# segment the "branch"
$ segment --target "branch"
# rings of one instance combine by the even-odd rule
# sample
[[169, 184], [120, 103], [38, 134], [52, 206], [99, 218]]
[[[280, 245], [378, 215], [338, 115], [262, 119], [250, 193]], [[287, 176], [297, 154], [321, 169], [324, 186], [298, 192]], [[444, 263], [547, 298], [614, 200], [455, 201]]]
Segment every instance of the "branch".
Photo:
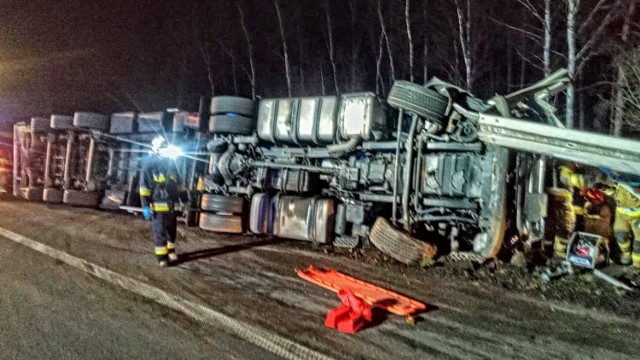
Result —
[[543, 40], [542, 36], [533, 33], [533, 32], [507, 24], [493, 17], [490, 17], [491, 20], [510, 29], [520, 32], [523, 34], [528, 36], [531, 40], [541, 43], [543, 42]]
[[[605, 18], [598, 27], [587, 42], [579, 52], [576, 56], [576, 58], [578, 61], [585, 56], [586, 52], [588, 52], [599, 39], [602, 34], [604, 30], [613, 20], [615, 15], [615, 10], [611, 9]], [[616, 2], [617, 5], [620, 2]]]
[[593, 19], [595, 15], [600, 9], [604, 3], [606, 1], [604, 0], [599, 0], [599, 1], [593, 9], [588, 16], [583, 22], [578, 31], [579, 34], [583, 33], [590, 24]]
[[529, 0], [517, 0], [517, 2], [518, 2], [526, 8], [539, 20], [544, 23], [544, 19], [543, 18], [531, 3]]
[[251, 75], [247, 68], [241, 63], [237, 60], [231, 51], [219, 40], [218, 42], [221, 47], [225, 53], [229, 56], [232, 61], [238, 64], [248, 77], [251, 78]]

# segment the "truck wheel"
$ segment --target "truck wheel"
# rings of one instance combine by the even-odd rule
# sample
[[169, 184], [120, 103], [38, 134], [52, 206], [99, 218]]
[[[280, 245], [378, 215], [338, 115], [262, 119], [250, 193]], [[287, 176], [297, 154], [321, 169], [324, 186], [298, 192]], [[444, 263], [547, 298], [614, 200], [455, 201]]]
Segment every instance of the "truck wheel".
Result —
[[370, 237], [371, 242], [381, 251], [396, 260], [405, 264], [418, 264], [424, 259], [433, 259], [437, 252], [437, 248], [433, 245], [418, 240], [392, 226], [386, 218], [378, 217], [371, 230]]
[[253, 117], [255, 114], [255, 104], [253, 100], [241, 97], [223, 96], [212, 97], [210, 108], [210, 114], [214, 115], [232, 113], [249, 117]]
[[473, 248], [474, 252], [486, 258], [493, 258], [497, 256], [502, 247], [507, 226], [507, 179], [510, 166], [510, 153], [508, 149], [501, 147], [495, 147], [492, 151], [495, 153], [492, 161], [494, 170], [492, 173], [491, 183], [484, 196], [486, 204], [481, 213], [481, 218], [480, 222], [483, 232], [479, 233], [474, 239]]
[[243, 116], [221, 115], [214, 115], [210, 117], [209, 126], [209, 133], [222, 133], [242, 135], [249, 135], [253, 133], [255, 126], [255, 119]]
[[242, 216], [235, 216], [221, 215], [209, 213], [201, 212], [199, 219], [199, 227], [204, 230], [222, 233], [243, 234]]
[[239, 197], [226, 196], [210, 194], [203, 194], [201, 201], [201, 209], [205, 211], [214, 212], [222, 212], [231, 213], [242, 214], [244, 206], [244, 199]]
[[55, 204], [59, 204], [63, 202], [63, 198], [64, 194], [63, 190], [52, 188], [46, 188], [43, 192], [43, 201], [49, 203]]
[[94, 208], [98, 207], [100, 201], [100, 197], [98, 192], [93, 192], [74, 190], [66, 190], [64, 193], [63, 200], [64, 204], [81, 207], [87, 207]]
[[397, 80], [394, 84], [388, 96], [387, 101], [393, 108], [404, 110], [437, 122], [442, 123], [445, 118], [448, 106], [448, 101], [447, 97], [442, 95], [435, 91], [407, 81]]
[[104, 131], [108, 131], [110, 126], [109, 117], [101, 114], [86, 112], [75, 112], [73, 120], [73, 124], [75, 127], [91, 129]]

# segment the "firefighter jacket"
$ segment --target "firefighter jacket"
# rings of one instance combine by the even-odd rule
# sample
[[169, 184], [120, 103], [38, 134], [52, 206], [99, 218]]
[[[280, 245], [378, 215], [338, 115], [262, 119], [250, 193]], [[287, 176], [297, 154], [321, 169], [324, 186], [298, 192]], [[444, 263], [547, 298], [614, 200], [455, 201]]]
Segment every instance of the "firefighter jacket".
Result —
[[616, 186], [615, 197], [617, 208], [617, 213], [626, 215], [632, 217], [640, 217], [640, 196], [633, 187], [625, 183], [621, 183]]
[[155, 155], [150, 155], [143, 160], [139, 191], [143, 208], [148, 206], [155, 212], [170, 212], [180, 209], [181, 192], [184, 191], [181, 187], [177, 169], [175, 161]]

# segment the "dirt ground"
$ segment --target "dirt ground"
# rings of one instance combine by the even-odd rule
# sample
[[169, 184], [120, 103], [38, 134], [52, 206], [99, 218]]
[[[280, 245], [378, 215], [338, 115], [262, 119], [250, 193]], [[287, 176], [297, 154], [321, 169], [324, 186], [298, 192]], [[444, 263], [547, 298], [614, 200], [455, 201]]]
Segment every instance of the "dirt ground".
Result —
[[[206, 304], [237, 318], [272, 330], [336, 358], [367, 359], [410, 359], [439, 358], [468, 359], [559, 358], [630, 359], [637, 358], [640, 328], [640, 297], [637, 293], [623, 293], [589, 274], [564, 278], [545, 284], [539, 280], [539, 269], [528, 269], [495, 262], [481, 266], [468, 263], [439, 264], [427, 269], [408, 267], [394, 262], [373, 249], [351, 251], [298, 242], [212, 234], [197, 229], [181, 227], [178, 249], [184, 262], [174, 268], [158, 270], [153, 258], [148, 223], [128, 215], [23, 202], [3, 202], [0, 206], [0, 226], [19, 233], [123, 274], [154, 285], [190, 300]], [[324, 327], [323, 322], [328, 310], [339, 305], [339, 299], [332, 293], [298, 278], [293, 270], [309, 266], [330, 267], [408, 295], [429, 304], [429, 311], [420, 315], [415, 326], [408, 325], [402, 317], [390, 315], [380, 324], [351, 336]], [[627, 268], [610, 267], [605, 271], [633, 280], [639, 275]]]

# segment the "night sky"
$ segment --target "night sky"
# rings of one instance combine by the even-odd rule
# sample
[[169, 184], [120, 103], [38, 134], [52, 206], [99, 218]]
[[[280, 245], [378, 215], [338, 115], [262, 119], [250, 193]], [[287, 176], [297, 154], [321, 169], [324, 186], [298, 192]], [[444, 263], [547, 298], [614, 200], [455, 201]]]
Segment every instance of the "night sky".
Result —
[[[196, 111], [200, 95], [251, 95], [247, 42], [239, 20], [238, 4], [243, 8], [255, 56], [257, 95], [263, 97], [287, 96], [287, 83], [283, 64], [282, 41], [273, 0], [0, 0], [0, 128], [7, 129], [14, 122], [38, 115], [71, 114], [75, 111], [95, 111], [107, 114], [118, 111], [155, 111], [170, 107]], [[277, 0], [281, 6], [291, 65], [292, 96], [305, 96], [363, 91], [375, 91], [384, 98], [395, 79], [409, 79], [410, 70], [403, 0], [380, 0], [381, 10], [387, 28], [389, 43], [380, 48], [382, 35], [377, 8], [378, 0]], [[473, 92], [483, 98], [508, 93], [542, 78], [540, 43], [513, 29], [521, 27], [540, 35], [541, 23], [527, 9], [513, 0], [473, 0], [470, 22], [473, 66]], [[423, 82], [426, 67], [429, 74], [465, 87], [465, 64], [462, 57], [456, 8], [453, 0], [412, 1], [410, 15], [415, 56], [414, 81]], [[607, 85], [615, 72], [612, 66], [612, 56], [618, 48], [622, 13], [618, 12], [596, 45], [578, 81], [577, 88], [585, 88], [579, 103], [585, 118], [592, 117], [597, 101], [612, 94]], [[553, 14], [551, 68], [566, 67], [565, 1], [552, 1]], [[596, 13], [590, 26], [585, 28], [577, 43], [580, 47], [607, 14], [604, 10]], [[334, 45], [335, 67], [330, 62], [326, 5], [329, 10]], [[578, 20], [586, 18], [598, 0], [584, 0]], [[601, 130], [607, 128], [605, 111], [602, 121], [583, 124]], [[394, 68], [390, 67], [389, 47], [394, 59]], [[206, 67], [205, 52], [212, 61]], [[211, 85], [207, 69], [211, 69]]]
[[166, 75], [173, 72], [175, 64], [166, 60], [171, 50], [171, 24], [181, 11], [189, 11], [188, 1], [111, 0], [107, 1], [75, 0], [56, 1], [38, 0], [0, 0], [0, 120], [4, 124], [33, 115], [57, 112], [68, 113], [75, 110], [112, 111], [131, 109], [137, 106], [147, 111], [154, 106], [171, 106], [170, 91], [160, 89], [175, 88], [174, 81]]

